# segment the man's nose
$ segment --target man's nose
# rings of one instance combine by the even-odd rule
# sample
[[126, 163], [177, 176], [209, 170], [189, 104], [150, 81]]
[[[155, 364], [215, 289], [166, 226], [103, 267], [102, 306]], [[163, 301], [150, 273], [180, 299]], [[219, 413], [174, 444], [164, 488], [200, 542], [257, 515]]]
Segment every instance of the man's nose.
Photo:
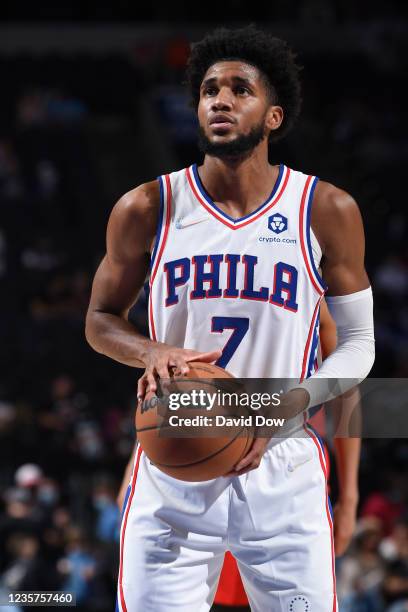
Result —
[[218, 110], [227, 109], [231, 109], [233, 101], [232, 94], [225, 89], [220, 89], [217, 95], [213, 100], [212, 105], [213, 109]]

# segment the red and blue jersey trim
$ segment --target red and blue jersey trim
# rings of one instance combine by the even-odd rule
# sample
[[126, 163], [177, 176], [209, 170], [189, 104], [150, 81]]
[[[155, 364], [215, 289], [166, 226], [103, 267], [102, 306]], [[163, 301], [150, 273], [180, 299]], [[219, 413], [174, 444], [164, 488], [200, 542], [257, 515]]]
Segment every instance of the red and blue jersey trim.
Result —
[[152, 253], [150, 265], [150, 274], [153, 268], [157, 253], [160, 240], [162, 227], [163, 223], [164, 209], [164, 196], [163, 177], [159, 176], [158, 179], [159, 183], [160, 201], [160, 205], [155, 242], [154, 247]]
[[149, 287], [149, 325], [151, 338], [157, 342], [157, 338], [154, 321], [153, 306], [153, 285], [159, 266], [167, 240], [169, 231], [171, 215], [172, 192], [170, 178], [168, 174], [160, 178], [160, 186], [161, 208], [163, 205], [163, 211], [159, 216], [159, 224], [158, 231], [160, 232], [157, 236], [155, 246], [153, 251]]
[[311, 212], [314, 192], [318, 181], [317, 177], [308, 176], [306, 180], [301, 200], [301, 204], [299, 212], [299, 230], [301, 249], [307, 272], [312, 283], [318, 294], [323, 295], [327, 289], [327, 286], [321, 277], [316, 267], [314, 260], [311, 243]]
[[253, 212], [239, 219], [234, 219], [221, 210], [212, 200], [205, 190], [200, 179], [196, 163], [189, 168], [185, 168], [188, 182], [195, 197], [202, 206], [213, 216], [218, 220], [231, 229], [236, 230], [247, 225], [256, 220], [272, 208], [280, 199], [286, 188], [290, 174], [290, 169], [283, 164], [280, 164], [278, 177], [269, 198]]
[[312, 342], [310, 347], [309, 356], [306, 374], [306, 378], [310, 377], [317, 369], [316, 364], [317, 366], [317, 354], [319, 342], [319, 336], [320, 314], [320, 308], [318, 308], [316, 320], [314, 327], [313, 336]]
[[304, 351], [301, 371], [300, 382], [301, 382], [310, 375], [309, 373], [312, 365], [313, 365], [316, 354], [318, 343], [318, 331], [321, 299], [322, 300], [325, 293], [321, 293], [316, 303], [309, 329]]
[[302, 381], [313, 373], [315, 367], [318, 347], [319, 337], [320, 304], [327, 287], [320, 275], [316, 267], [313, 255], [311, 240], [311, 210], [314, 192], [318, 179], [317, 177], [307, 176], [301, 198], [301, 203], [299, 211], [299, 231], [301, 250], [307, 274], [318, 296], [311, 321], [303, 355], [301, 374], [300, 381]]

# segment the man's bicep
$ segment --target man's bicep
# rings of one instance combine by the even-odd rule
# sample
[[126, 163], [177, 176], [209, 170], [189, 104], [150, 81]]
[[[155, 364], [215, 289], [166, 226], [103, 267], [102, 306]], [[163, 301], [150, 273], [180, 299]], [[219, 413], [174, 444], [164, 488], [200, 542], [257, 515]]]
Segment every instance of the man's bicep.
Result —
[[360, 212], [356, 203], [348, 194], [341, 192], [333, 197], [330, 219], [325, 232], [325, 249], [322, 264], [322, 275], [328, 287], [327, 294], [334, 296], [351, 294], [368, 288], [370, 284], [364, 265], [365, 241], [363, 224]]
[[155, 194], [151, 186], [144, 185], [124, 196], [120, 199], [113, 209], [108, 223], [106, 245], [106, 254], [99, 267], [94, 279], [90, 309], [124, 316], [126, 312], [134, 303], [143, 285], [148, 273], [150, 258], [150, 246], [154, 236], [156, 219], [156, 208], [154, 198]]
[[149, 258], [147, 254], [136, 256], [132, 261], [120, 262], [114, 262], [106, 255], [103, 259], [95, 275], [93, 285], [89, 311], [95, 311], [106, 312], [123, 316], [136, 300], [138, 295], [144, 284], [149, 268]]
[[366, 289], [371, 285], [364, 267], [360, 269], [355, 266], [355, 262], [351, 261], [342, 261], [338, 262], [328, 262], [326, 267], [323, 273], [323, 277], [328, 287], [327, 296], [340, 296], [352, 294]]

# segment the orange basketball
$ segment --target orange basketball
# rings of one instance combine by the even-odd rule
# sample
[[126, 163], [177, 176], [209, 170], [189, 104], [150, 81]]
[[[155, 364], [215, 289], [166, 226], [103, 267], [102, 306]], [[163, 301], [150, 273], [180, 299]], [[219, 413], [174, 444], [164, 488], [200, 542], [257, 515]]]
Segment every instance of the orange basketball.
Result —
[[163, 472], [178, 479], [186, 481], [202, 481], [212, 479], [223, 475], [230, 471], [249, 450], [253, 437], [252, 427], [243, 423], [244, 417], [240, 418], [235, 415], [234, 425], [218, 426], [218, 421], [227, 416], [225, 408], [217, 404], [210, 412], [195, 404], [181, 405], [172, 412], [170, 399], [176, 395], [189, 394], [189, 398], [210, 394], [214, 396], [221, 390], [234, 391], [234, 377], [224, 369], [207, 363], [194, 362], [185, 376], [174, 378], [169, 381], [167, 395], [159, 389], [157, 395], [149, 392], [136, 412], [136, 426], [137, 438], [150, 461]]

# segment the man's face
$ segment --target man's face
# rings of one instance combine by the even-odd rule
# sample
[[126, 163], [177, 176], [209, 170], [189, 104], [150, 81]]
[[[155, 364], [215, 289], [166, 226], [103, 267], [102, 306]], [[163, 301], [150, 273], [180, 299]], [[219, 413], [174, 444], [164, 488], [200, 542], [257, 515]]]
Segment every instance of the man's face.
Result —
[[268, 137], [268, 121], [271, 104], [266, 86], [258, 69], [241, 61], [222, 61], [214, 64], [207, 70], [200, 88], [200, 97], [198, 109], [199, 129], [199, 146], [204, 153], [218, 157], [237, 157], [247, 154], [264, 139]]

